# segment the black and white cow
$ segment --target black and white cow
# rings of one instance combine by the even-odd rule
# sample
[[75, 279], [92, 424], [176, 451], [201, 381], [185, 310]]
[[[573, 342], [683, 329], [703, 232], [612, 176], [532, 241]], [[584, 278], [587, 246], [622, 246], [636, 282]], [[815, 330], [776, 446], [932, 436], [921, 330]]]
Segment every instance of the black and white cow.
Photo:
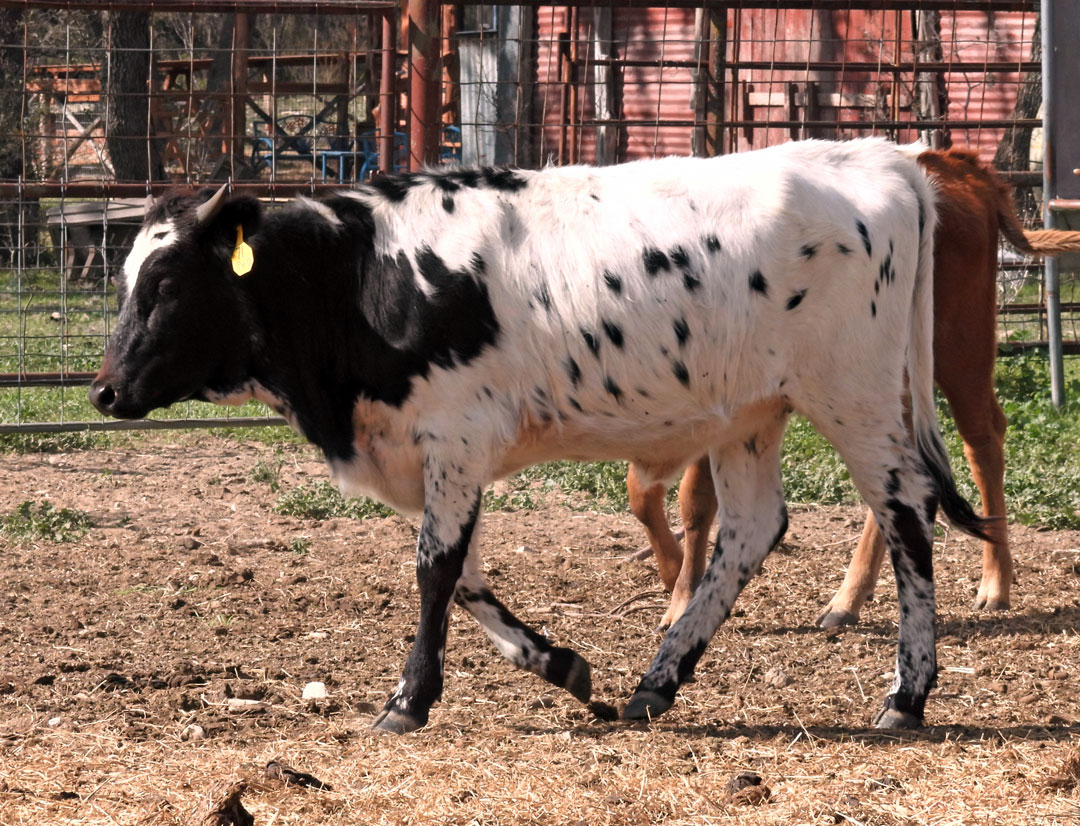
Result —
[[[525, 626], [492, 594], [481, 573], [476, 538], [482, 491], [491, 481], [528, 465], [557, 458], [633, 460], [655, 478], [669, 478], [708, 447], [719, 501], [720, 528], [714, 557], [687, 611], [667, 636], [622, 715], [629, 720], [655, 716], [668, 708], [743, 587], [784, 533], [787, 520], [780, 479], [779, 444], [791, 411], [804, 413], [837, 448], [885, 532], [896, 572], [901, 609], [896, 675], [877, 720], [882, 727], [918, 725], [936, 674], [931, 529], [937, 501], [959, 527], [979, 534], [983, 525], [956, 491], [938, 431], [932, 394], [931, 309], [933, 193], [911, 155], [879, 139], [841, 143], [807, 141], [711, 160], [671, 158], [604, 168], [572, 167], [529, 171], [457, 169], [393, 177], [265, 214], [251, 197], [171, 195], [153, 205], [124, 267], [122, 312], [90, 395], [99, 411], [128, 419], [182, 399], [264, 400], [322, 449], [339, 487], [424, 516], [418, 542], [419, 627], [400, 682], [373, 725], [397, 733], [422, 727], [443, 686], [443, 655], [451, 600], [470, 611], [507, 659], [588, 702], [591, 693], [589, 664]], [[254, 268], [240, 278], [229, 264], [241, 235], [253, 248]], [[915, 440], [907, 436], [902, 399], [905, 369], [909, 370]]]

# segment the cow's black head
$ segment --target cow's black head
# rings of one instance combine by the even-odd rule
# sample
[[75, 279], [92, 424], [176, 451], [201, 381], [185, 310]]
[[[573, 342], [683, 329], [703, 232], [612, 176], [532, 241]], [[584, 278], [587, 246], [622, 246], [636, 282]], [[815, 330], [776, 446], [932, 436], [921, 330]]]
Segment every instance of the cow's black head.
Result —
[[[246, 242], [258, 231], [262, 211], [257, 200], [243, 196], [229, 199], [224, 187], [216, 193], [170, 194], [150, 205], [142, 227], [125, 262], [118, 290], [122, 307], [102, 365], [90, 388], [90, 400], [100, 412], [121, 418], [140, 418], [152, 410], [188, 398], [201, 398], [238, 389], [245, 381], [251, 329], [242, 286], [231, 264], [239, 227]], [[250, 277], [258, 273], [258, 260]]]

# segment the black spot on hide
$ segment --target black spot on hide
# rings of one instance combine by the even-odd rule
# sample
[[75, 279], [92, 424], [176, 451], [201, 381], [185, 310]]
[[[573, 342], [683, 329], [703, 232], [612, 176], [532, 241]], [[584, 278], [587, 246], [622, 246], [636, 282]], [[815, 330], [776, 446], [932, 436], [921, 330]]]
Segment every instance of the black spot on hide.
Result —
[[605, 319], [602, 323], [603, 328], [608, 338], [616, 347], [621, 349], [624, 344], [623, 334], [621, 328], [616, 324]]
[[767, 297], [768, 289], [768, 283], [760, 270], [753, 272], [749, 279], [749, 285], [751, 289]]
[[575, 359], [568, 357], [565, 366], [573, 387], [577, 387], [581, 378], [581, 371], [579, 366]]
[[690, 335], [690, 330], [685, 318], [680, 317], [673, 322], [673, 327], [678, 343], [680, 347], [684, 346]]
[[643, 252], [643, 261], [647, 274], [651, 276], [657, 275], [661, 270], [666, 271], [670, 271], [670, 263], [666, 254], [662, 251], [655, 248], [646, 248]]
[[689, 387], [690, 381], [689, 372], [686, 365], [681, 361], [677, 360], [672, 363], [673, 372], [676, 377], [684, 386]]
[[872, 248], [867, 226], [860, 220], [856, 220], [856, 225], [857, 229], [867, 253], [868, 257], [872, 256]]
[[802, 301], [808, 290], [804, 289], [792, 295], [788, 300], [786, 306], [787, 311], [794, 310]]

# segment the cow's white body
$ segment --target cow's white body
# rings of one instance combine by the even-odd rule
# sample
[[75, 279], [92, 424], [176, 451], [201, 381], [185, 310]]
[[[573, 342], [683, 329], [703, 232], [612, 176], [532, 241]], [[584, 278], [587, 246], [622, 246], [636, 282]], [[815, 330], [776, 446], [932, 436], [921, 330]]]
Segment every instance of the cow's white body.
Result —
[[[435, 439], [443, 450], [465, 456], [478, 481], [486, 482], [530, 464], [558, 458], [632, 460], [667, 478], [708, 446], [752, 435], [757, 408], [778, 402], [815, 415], [827, 408], [838, 376], [856, 385], [871, 382], [901, 389], [919, 246], [917, 193], [929, 207], [933, 195], [909, 158], [890, 143], [874, 140], [843, 144], [807, 141], [753, 153], [709, 159], [668, 158], [603, 168], [569, 167], [517, 173], [527, 179], [528, 198], [482, 188], [456, 194], [452, 214], [439, 207], [440, 192], [434, 184], [416, 186], [400, 204], [358, 191], [376, 217], [376, 253], [392, 256], [428, 245], [452, 268], [468, 269], [473, 255], [480, 254], [500, 330], [498, 344], [465, 367], [435, 368], [401, 410], [362, 401], [356, 407], [358, 457], [350, 463], [333, 462], [333, 473], [346, 492], [367, 494], [412, 512], [423, 509], [422, 461]], [[856, 227], [858, 219], [868, 228], [872, 245], [884, 253], [891, 241], [897, 278], [884, 297], [874, 287], [882, 253], [868, 255]], [[669, 251], [683, 247], [700, 286], [689, 290]], [[664, 253], [669, 267], [648, 276], [641, 257], [647, 247]], [[621, 349], [604, 333], [604, 321], [618, 326], [624, 340]], [[755, 271], [767, 281], [767, 295], [747, 287]], [[681, 347], [672, 324], [683, 318], [690, 333]], [[568, 356], [580, 366], [581, 376], [575, 388], [566, 366]], [[688, 385], [676, 377], [672, 364], [678, 360], [688, 368]], [[595, 357], [581, 330], [586, 329], [600, 344]], [[604, 272], [620, 278], [619, 293], [605, 283]], [[790, 296], [806, 291], [795, 309], [785, 309]], [[604, 385], [609, 378], [622, 392], [617, 399]], [[876, 418], [881, 411], [863, 410], [848, 414]], [[720, 242], [716, 252], [705, 245], [710, 236]], [[546, 289], [550, 310], [536, 297]], [[810, 258], [800, 252], [809, 244], [817, 249]]]

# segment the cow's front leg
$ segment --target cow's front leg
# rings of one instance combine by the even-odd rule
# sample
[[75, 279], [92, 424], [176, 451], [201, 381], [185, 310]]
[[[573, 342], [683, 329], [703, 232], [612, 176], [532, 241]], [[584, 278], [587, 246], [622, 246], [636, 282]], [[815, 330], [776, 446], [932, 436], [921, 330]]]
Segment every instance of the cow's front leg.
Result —
[[417, 549], [417, 579], [420, 597], [420, 616], [415, 639], [398, 686], [373, 724], [374, 728], [395, 733], [405, 733], [419, 728], [427, 723], [430, 707], [442, 696], [443, 670], [449, 608], [463, 570], [479, 515], [481, 492], [479, 486], [451, 485], [443, 478], [434, 483], [426, 473], [425, 499], [426, 503]]

